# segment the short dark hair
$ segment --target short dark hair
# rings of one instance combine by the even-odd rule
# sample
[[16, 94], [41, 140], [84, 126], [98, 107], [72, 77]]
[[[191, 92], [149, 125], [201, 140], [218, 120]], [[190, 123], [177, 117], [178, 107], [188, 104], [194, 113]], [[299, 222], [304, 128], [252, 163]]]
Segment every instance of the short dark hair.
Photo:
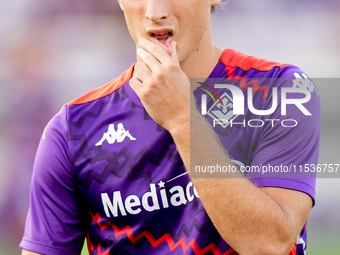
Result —
[[211, 7], [211, 13], [214, 13], [216, 8], [215, 9], [215, 5], [214, 5], [212, 6]]

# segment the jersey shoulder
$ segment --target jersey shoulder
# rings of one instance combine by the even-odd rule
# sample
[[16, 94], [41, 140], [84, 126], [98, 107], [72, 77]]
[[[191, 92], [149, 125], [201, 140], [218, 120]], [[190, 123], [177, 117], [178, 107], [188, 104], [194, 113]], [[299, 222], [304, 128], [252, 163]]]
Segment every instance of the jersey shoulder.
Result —
[[232, 49], [226, 49], [223, 53], [220, 59], [220, 61], [228, 67], [231, 68], [239, 68], [243, 70], [244, 71], [248, 71], [252, 69], [255, 69], [259, 71], [268, 71], [274, 68], [275, 67], [284, 68], [282, 67], [293, 66], [290, 64], [284, 63], [284, 64], [267, 60], [268, 59], [260, 58], [258, 57], [245, 54]]
[[87, 103], [106, 96], [112, 93], [121, 87], [128, 81], [131, 79], [133, 72], [134, 66], [133, 64], [130, 68], [125, 71], [119, 76], [111, 81], [102, 86], [95, 89], [66, 104], [67, 106], [76, 105]]

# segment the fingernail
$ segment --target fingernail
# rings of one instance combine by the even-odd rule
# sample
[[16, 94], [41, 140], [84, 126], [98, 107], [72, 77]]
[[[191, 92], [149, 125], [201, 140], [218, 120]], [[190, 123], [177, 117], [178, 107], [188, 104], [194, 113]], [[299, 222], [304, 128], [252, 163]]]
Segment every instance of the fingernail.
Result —
[[137, 49], [137, 54], [140, 54], [142, 51], [142, 49], [140, 48]]

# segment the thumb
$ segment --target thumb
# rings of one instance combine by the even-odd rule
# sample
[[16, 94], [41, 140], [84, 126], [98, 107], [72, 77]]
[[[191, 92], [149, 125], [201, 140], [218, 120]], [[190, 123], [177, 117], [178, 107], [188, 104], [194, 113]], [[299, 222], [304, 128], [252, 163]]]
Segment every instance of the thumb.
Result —
[[175, 41], [171, 41], [172, 51], [171, 57], [177, 62], [179, 62], [178, 56], [177, 53], [177, 42]]

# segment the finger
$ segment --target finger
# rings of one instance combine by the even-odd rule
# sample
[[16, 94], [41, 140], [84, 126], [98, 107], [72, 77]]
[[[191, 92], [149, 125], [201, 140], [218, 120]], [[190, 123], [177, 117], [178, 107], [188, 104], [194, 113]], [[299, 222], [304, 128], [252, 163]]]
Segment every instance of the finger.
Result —
[[137, 49], [137, 53], [140, 58], [145, 65], [151, 70], [155, 67], [155, 66], [160, 64], [159, 60], [149, 52], [144, 49], [140, 47]]
[[130, 86], [135, 92], [139, 97], [140, 92], [142, 91], [142, 87], [143, 83], [136, 77], [132, 77], [129, 82]]
[[165, 43], [167, 44], [162, 43], [157, 40], [154, 42], [156, 43], [162, 47], [167, 53], [170, 57], [172, 54], [172, 47], [171, 43]]
[[148, 81], [151, 77], [151, 71], [148, 66], [144, 63], [142, 62], [140, 62], [136, 63], [133, 76], [137, 78], [137, 79], [143, 83]]
[[138, 41], [138, 45], [141, 46], [139, 47], [145, 50], [151, 54], [161, 63], [169, 59], [169, 55], [167, 52], [166, 48], [165, 48], [159, 44], [143, 38]]

